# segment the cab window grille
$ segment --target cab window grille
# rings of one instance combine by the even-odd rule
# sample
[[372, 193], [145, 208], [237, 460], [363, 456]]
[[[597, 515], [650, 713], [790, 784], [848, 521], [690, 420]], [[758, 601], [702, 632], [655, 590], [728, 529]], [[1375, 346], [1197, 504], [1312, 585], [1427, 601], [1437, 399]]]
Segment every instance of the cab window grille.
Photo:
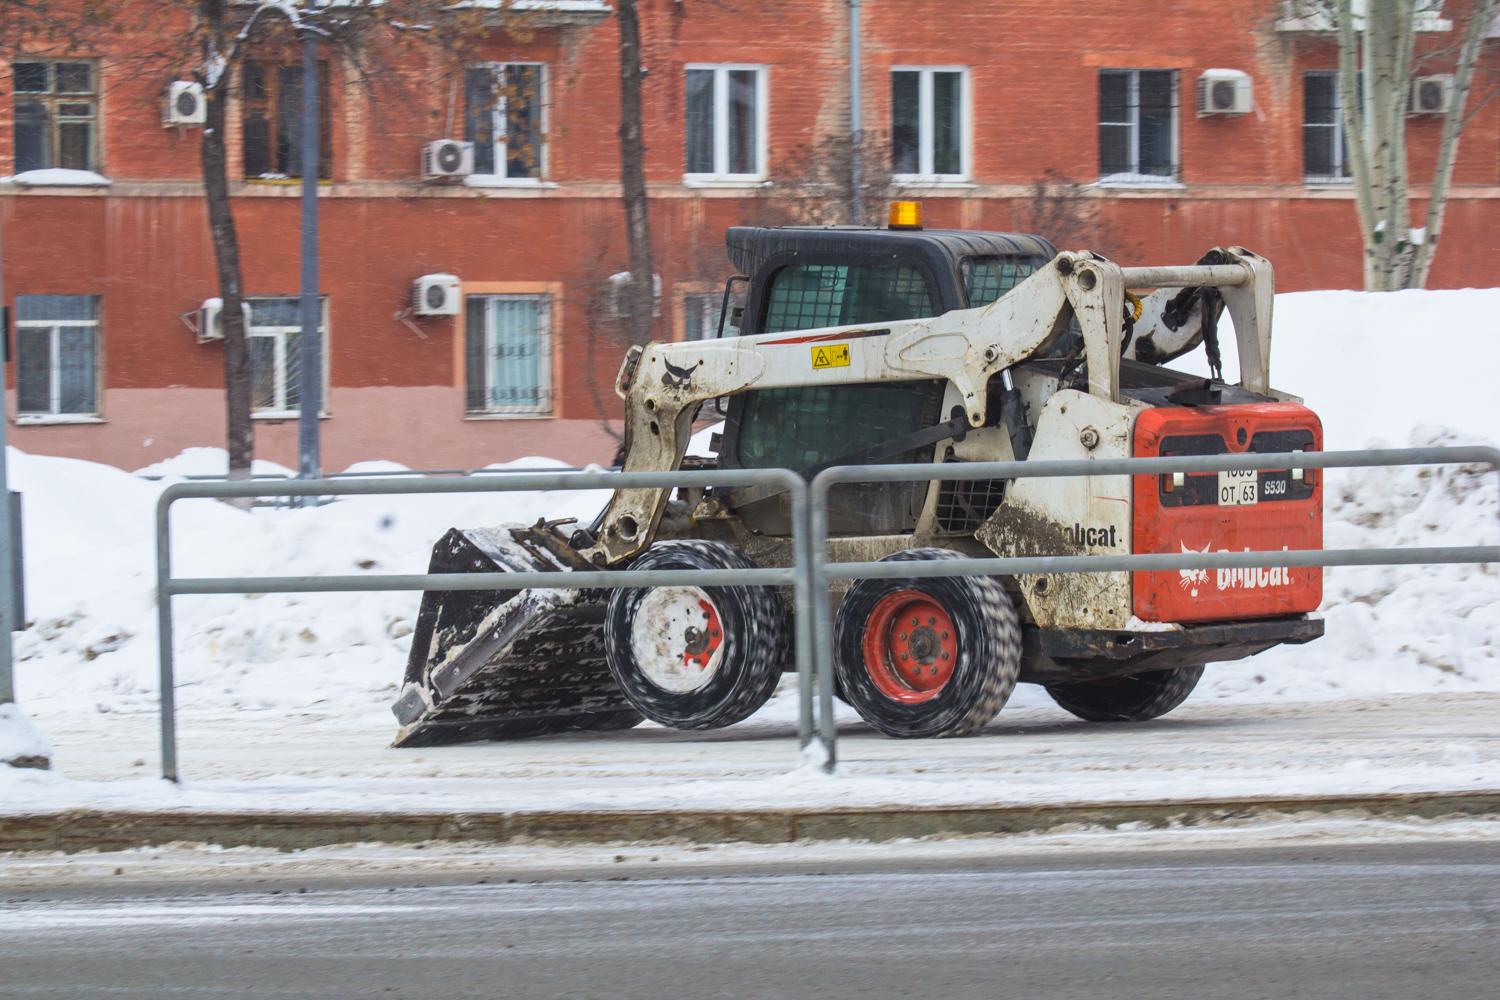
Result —
[[961, 264], [962, 278], [969, 307], [973, 308], [987, 305], [1006, 294], [1035, 271], [1036, 263], [1029, 258], [1004, 257], [965, 257]]
[[937, 308], [926, 282], [918, 271], [907, 267], [876, 265], [794, 265], [779, 270], [773, 280], [763, 332], [780, 332], [856, 324], [890, 322], [936, 315]]

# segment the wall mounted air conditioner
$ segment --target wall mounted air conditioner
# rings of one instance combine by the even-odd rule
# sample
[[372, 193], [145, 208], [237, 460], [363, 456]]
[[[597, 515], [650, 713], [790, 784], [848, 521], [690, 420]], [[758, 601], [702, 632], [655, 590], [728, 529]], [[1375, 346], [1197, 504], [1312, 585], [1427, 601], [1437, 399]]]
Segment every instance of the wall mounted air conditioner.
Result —
[[[609, 277], [607, 289], [607, 304], [610, 318], [623, 319], [628, 311], [628, 290], [632, 281], [632, 275], [628, 271], [614, 274]], [[652, 274], [653, 305], [653, 317], [660, 317], [662, 283], [660, 274]]]
[[457, 316], [460, 311], [460, 280], [456, 275], [439, 273], [421, 276], [413, 282], [412, 311], [417, 316]]
[[1197, 113], [1199, 117], [1214, 115], [1242, 115], [1253, 111], [1252, 88], [1252, 78], [1242, 71], [1227, 69], [1208, 69], [1199, 76], [1197, 92]]
[[1442, 114], [1447, 112], [1454, 85], [1454, 77], [1450, 73], [1415, 77], [1412, 82], [1408, 114], [1414, 115]]
[[200, 126], [206, 124], [206, 99], [202, 85], [193, 81], [174, 81], [169, 86], [163, 116], [163, 126]]
[[461, 179], [474, 173], [474, 147], [472, 143], [450, 140], [436, 140], [425, 145], [422, 160], [422, 175], [424, 180], [431, 181]]
[[[197, 338], [200, 343], [224, 339], [224, 332], [222, 319], [223, 303], [221, 298], [215, 297], [204, 301], [197, 313]], [[250, 324], [251, 313], [249, 303], [242, 303], [242, 312], [246, 329]]]

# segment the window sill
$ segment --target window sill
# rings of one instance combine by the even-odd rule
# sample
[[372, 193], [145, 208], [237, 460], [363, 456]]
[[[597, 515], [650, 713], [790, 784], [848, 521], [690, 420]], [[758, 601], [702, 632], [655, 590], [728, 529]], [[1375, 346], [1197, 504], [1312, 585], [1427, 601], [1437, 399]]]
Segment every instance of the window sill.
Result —
[[112, 184], [109, 179], [95, 172], [57, 168], [27, 171], [9, 177], [0, 178], [0, 181], [24, 187], [104, 187]]
[[[274, 187], [301, 187], [303, 178], [293, 176], [282, 177], [260, 176], [240, 178], [241, 182], [248, 185]], [[331, 187], [335, 182], [328, 178], [319, 178], [318, 187]]]
[[720, 177], [705, 175], [683, 175], [683, 185], [688, 188], [711, 189], [758, 189], [770, 186], [770, 180], [762, 176], [732, 176]]
[[538, 190], [553, 189], [558, 186], [556, 182], [535, 178], [513, 178], [494, 175], [475, 174], [464, 178], [463, 185], [468, 188], [487, 189], [534, 189]]
[[979, 186], [972, 181], [960, 176], [951, 176], [893, 175], [891, 179], [893, 185], [903, 188], [950, 189], [975, 189]]
[[1352, 178], [1337, 178], [1307, 177], [1302, 180], [1305, 186], [1316, 189], [1346, 189], [1352, 187]]
[[[257, 411], [251, 413], [252, 421], [279, 422], [300, 421], [300, 411]], [[331, 419], [331, 412], [325, 410], [319, 413], [319, 421]]]
[[103, 424], [107, 421], [102, 417], [97, 415], [69, 414], [17, 414], [12, 421], [18, 426], [73, 425], [84, 425]]
[[1101, 178], [1091, 186], [1100, 188], [1113, 189], [1169, 190], [1182, 190], [1187, 187], [1180, 180], [1173, 178], [1163, 178], [1157, 181], [1141, 175], [1140, 177]]
[[517, 412], [513, 413], [499, 412], [485, 412], [465, 411], [464, 420], [469, 421], [496, 421], [519, 420], [548, 420], [555, 419], [555, 415], [549, 412]]

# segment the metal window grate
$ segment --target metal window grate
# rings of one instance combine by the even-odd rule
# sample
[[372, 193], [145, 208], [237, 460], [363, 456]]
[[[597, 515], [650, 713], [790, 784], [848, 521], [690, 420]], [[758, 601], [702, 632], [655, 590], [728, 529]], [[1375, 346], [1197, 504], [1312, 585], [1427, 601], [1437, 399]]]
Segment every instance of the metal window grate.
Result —
[[991, 257], [964, 258], [961, 267], [967, 297], [970, 308], [987, 305], [1010, 291], [1036, 269], [1036, 263], [1029, 258]]
[[932, 316], [935, 312], [925, 280], [917, 270], [896, 266], [797, 265], [782, 269], [774, 277], [763, 332], [779, 332], [864, 323], [887, 322]]
[[935, 516], [939, 530], [950, 533], [967, 534], [977, 531], [1003, 502], [1007, 480], [999, 479], [967, 481], [946, 481], [941, 484], [935, 510]]

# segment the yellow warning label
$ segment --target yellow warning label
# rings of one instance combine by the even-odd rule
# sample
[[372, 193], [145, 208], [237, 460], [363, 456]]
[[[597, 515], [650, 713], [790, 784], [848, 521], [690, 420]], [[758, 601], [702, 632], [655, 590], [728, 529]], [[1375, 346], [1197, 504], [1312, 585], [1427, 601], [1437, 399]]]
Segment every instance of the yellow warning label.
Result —
[[846, 367], [850, 365], [850, 352], [848, 343], [819, 345], [811, 348], [812, 369], [820, 369], [838, 367]]

